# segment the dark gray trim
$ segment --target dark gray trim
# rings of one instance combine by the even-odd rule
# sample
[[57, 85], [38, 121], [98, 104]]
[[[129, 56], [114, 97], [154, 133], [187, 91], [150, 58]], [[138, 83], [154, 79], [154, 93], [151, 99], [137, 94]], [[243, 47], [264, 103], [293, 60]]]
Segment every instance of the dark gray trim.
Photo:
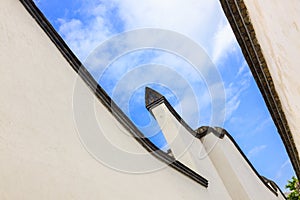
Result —
[[212, 133], [217, 137], [221, 139], [225, 137], [224, 136], [228, 133], [227, 132], [225, 129], [218, 127], [201, 126], [201, 127], [195, 130], [195, 131], [199, 136], [198, 138], [200, 139], [210, 133]]
[[300, 163], [298, 151], [293, 138], [285, 115], [279, 98], [270, 73], [265, 59], [260, 46], [256, 37], [256, 34], [252, 24], [245, 4], [243, 0], [220, 0], [224, 12], [231, 26], [248, 64], [255, 80], [259, 88], [264, 99], [282, 140], [285, 146], [287, 152], [291, 160], [294, 169], [299, 180], [300, 177]]
[[281, 190], [280, 189], [279, 187], [276, 188], [278, 189], [276, 189], [272, 187], [266, 182], [265, 181], [262, 177], [257, 171], [240, 148], [232, 136], [226, 131], [226, 135], [231, 141], [239, 152], [250, 167], [252, 170], [256, 175], [262, 182], [271, 192], [277, 196], [278, 196], [277, 190]]
[[277, 185], [275, 182], [263, 176], [260, 177], [264, 180], [262, 181], [266, 182], [270, 187], [273, 187], [271, 188], [275, 191], [277, 191], [278, 186]]
[[278, 186], [272, 181], [272, 184], [269, 185], [270, 181], [268, 182], [260, 175], [251, 163], [233, 138], [228, 132], [228, 131], [224, 129], [219, 127], [215, 127], [203, 126], [199, 128], [195, 131], [192, 130], [189, 126], [180, 116], [174, 109], [170, 104], [167, 99], [156, 91], [152, 89], [148, 88], [147, 87], [145, 93], [145, 98], [150, 97], [151, 97], [151, 100], [144, 99], [146, 103], [149, 103], [146, 107], [153, 116], [153, 114], [150, 109], [152, 109], [159, 105], [164, 103], [170, 112], [179, 122], [183, 126], [195, 137], [199, 139], [200, 139], [206, 136], [207, 134], [212, 133], [217, 137], [221, 139], [225, 136], [227, 136], [234, 145], [241, 155], [256, 175], [262, 182], [274, 195], [278, 196], [277, 190], [278, 191], [279, 190], [282, 194], [282, 192]]
[[179, 172], [183, 174], [205, 187], [208, 187], [208, 181], [204, 178], [180, 162], [176, 160], [171, 156], [157, 148], [149, 139], [145, 137], [131, 121], [114, 102], [103, 89], [95, 80], [70, 49], [42, 13], [36, 6], [32, 0], [20, 0], [26, 9], [39, 25], [48, 36], [53, 43], [75, 71], [83, 80], [98, 99], [109, 111], [113, 113], [114, 117], [129, 131], [142, 146], [154, 156], [163, 162], [167, 164]]
[[155, 118], [151, 110], [157, 106], [163, 103], [164, 103], [169, 110], [172, 114], [181, 124], [187, 131], [195, 137], [200, 139], [210, 132], [216, 135], [217, 137], [221, 138], [225, 135], [224, 134], [223, 132], [219, 132], [214, 129], [212, 129], [209, 127], [202, 127], [194, 131], [181, 117], [170, 104], [166, 98], [162, 95], [156, 91], [148, 87], [146, 87], [145, 90], [145, 105], [148, 110], [152, 115]]
[[286, 199], [286, 196], [285, 195], [279, 187], [275, 182], [263, 176], [261, 176], [264, 181], [268, 184], [271, 184], [269, 185], [275, 189], [273, 190], [278, 190], [285, 199]]

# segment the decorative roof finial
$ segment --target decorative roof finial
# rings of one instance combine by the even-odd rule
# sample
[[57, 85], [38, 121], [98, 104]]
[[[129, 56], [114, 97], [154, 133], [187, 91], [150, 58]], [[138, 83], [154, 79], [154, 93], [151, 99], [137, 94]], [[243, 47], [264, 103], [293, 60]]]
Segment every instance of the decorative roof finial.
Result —
[[163, 95], [162, 95], [156, 91], [148, 87], [146, 87], [145, 90], [145, 104], [147, 109], [149, 110], [152, 106], [156, 104], [155, 102], [162, 100], [164, 98]]

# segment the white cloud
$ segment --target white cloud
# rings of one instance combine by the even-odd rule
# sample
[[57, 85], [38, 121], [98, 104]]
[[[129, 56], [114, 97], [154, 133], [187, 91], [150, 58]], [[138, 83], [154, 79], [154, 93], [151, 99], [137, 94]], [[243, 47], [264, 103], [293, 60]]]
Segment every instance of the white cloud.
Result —
[[[190, 37], [198, 43], [203, 46], [215, 63], [221, 62], [226, 55], [234, 50], [235, 39], [230, 27], [223, 15], [219, 1], [193, 0], [167, 0], [163, 1], [157, 0], [146, 1], [132, 0], [118, 0], [108, 1], [93, 1], [86, 3], [80, 10], [82, 18], [63, 19], [59, 19], [60, 25], [59, 31], [71, 48], [81, 60], [84, 60], [91, 51], [109, 37], [115, 34], [111, 24], [116, 23], [115, 18], [121, 20], [122, 25], [125, 30], [147, 27], [166, 29], [178, 32]], [[240, 102], [239, 97], [248, 85], [248, 80], [246, 76], [243, 80], [238, 80], [238, 84], [231, 84], [226, 88], [227, 96], [226, 116], [229, 118], [239, 106]], [[159, 57], [152, 61], [159, 61], [161, 65], [167, 60], [167, 65], [171, 65], [181, 74], [190, 80], [192, 84], [197, 84], [196, 80], [201, 78], [193, 73], [189, 72], [188, 68], [183, 67], [183, 62], [164, 55]], [[110, 73], [111, 79], [117, 78], [127, 71], [126, 67], [115, 68], [116, 71]], [[203, 101], [203, 104], [207, 105], [207, 101], [202, 100], [201, 95], [206, 92], [198, 91], [196, 92], [198, 100]], [[104, 60], [109, 60], [110, 56], [107, 52], [101, 55]], [[103, 66], [99, 65], [91, 70], [98, 71], [97, 67]], [[217, 98], [218, 94], [211, 98]], [[112, 17], [112, 10], [114, 17]], [[220, 111], [221, 113], [226, 111]]]
[[[236, 78], [241, 76], [243, 73], [245, 76], [245, 72], [248, 66], [245, 60], [239, 69], [236, 75]], [[250, 71], [249, 72], [250, 74]]]
[[170, 30], [185, 34], [199, 41], [199, 37], [203, 41], [214, 32], [215, 27], [214, 24], [218, 23], [221, 12], [219, 2], [217, 1], [195, 0], [148, 0], [144, 1], [136, 0], [114, 0], [119, 5], [120, 15], [125, 23], [127, 30], [146, 27], [167, 29]]
[[237, 43], [235, 39], [235, 37], [229, 24], [227, 21], [221, 21], [220, 25], [219, 25], [218, 29], [215, 34], [213, 40], [213, 47], [212, 58], [213, 62], [217, 64], [221, 59], [225, 57], [230, 53], [231, 53], [236, 49], [236, 45]]
[[243, 93], [244, 92], [248, 89], [250, 85], [251, 75], [246, 69], [247, 66], [245, 62], [240, 66], [240, 67], [235, 77], [235, 80], [225, 87], [227, 97], [226, 106], [226, 120], [230, 120], [233, 114], [239, 107], [241, 101], [240, 98]]
[[73, 19], [69, 20], [59, 19], [59, 21], [61, 24], [59, 30], [60, 34], [62, 35], [66, 42], [77, 56], [78, 56], [80, 60], [84, 60], [89, 54], [91, 50], [92, 50], [96, 47], [104, 40], [108, 37], [109, 33], [109, 32], [105, 26], [103, 26], [103, 19], [99, 18], [95, 18], [91, 24], [87, 25], [84, 24], [81, 20], [77, 19]]
[[[76, 12], [81, 13], [79, 17], [69, 17], [58, 19], [60, 25], [59, 32], [73, 51], [83, 62], [91, 51], [107, 39], [115, 34], [119, 31], [124, 31], [140, 28], [157, 28], [166, 29], [181, 33], [191, 38], [203, 47], [215, 64], [222, 63], [227, 56], [238, 48], [234, 35], [227, 21], [223, 16], [224, 15], [218, 0], [142, 0], [88, 0], [82, 2], [81, 8]], [[162, 55], [151, 61], [153, 62], [170, 66], [190, 81], [194, 86], [194, 91], [190, 91], [186, 93], [186, 87], [182, 87], [179, 80], [171, 76], [163, 76], [167, 73], [149, 68], [138, 73], [131, 77], [118, 81], [124, 76], [128, 75], [131, 65], [141, 61], [131, 56], [119, 61], [118, 68], [112, 68], [107, 73], [109, 81], [120, 84], [119, 93], [115, 90], [118, 101], [121, 105], [128, 106], [128, 100], [130, 97], [124, 95], [132, 94], [134, 89], [134, 83], [138, 80], [150, 80], [158, 84], [162, 78], [165, 84], [175, 91], [177, 91], [178, 100], [182, 103], [181, 108], [187, 115], [183, 116], [189, 124], [193, 126], [193, 119], [199, 115], [198, 111], [194, 106], [194, 98], [197, 99], [200, 107], [206, 107], [211, 110], [210, 105], [212, 96], [207, 91], [203, 91], [201, 81], [196, 82], [199, 77], [187, 70], [186, 66], [182, 60], [175, 59], [169, 55]], [[226, 112], [226, 120], [232, 119], [235, 111], [239, 108], [241, 101], [241, 95], [249, 88], [251, 75], [247, 67], [246, 61], [244, 62], [237, 72], [234, 80], [225, 85], [226, 99], [226, 110], [218, 110], [221, 114]], [[253, 157], [265, 149], [268, 145], [263, 145], [252, 148], [248, 153], [248, 157]], [[97, 60], [98, 63], [104, 63], [111, 60], [111, 52], [102, 52], [102, 61]], [[281, 167], [276, 176], [280, 177], [289, 162], [288, 159]], [[211, 111], [206, 110], [202, 113], [200, 108], [200, 114], [210, 117]], [[143, 102], [143, 96], [139, 96], [136, 102]], [[101, 66], [99, 65], [91, 70], [99, 71]], [[111, 89], [116, 85], [107, 83]], [[119, 26], [120, 30], [115, 30], [115, 26]], [[270, 122], [264, 121], [261, 126]], [[175, 107], [180, 110], [179, 103]], [[213, 97], [218, 99], [218, 94]], [[38, 4], [41, 0], [35, 0]], [[120, 67], [123, 61], [124, 66]], [[219, 90], [215, 90], [216, 95]], [[110, 49], [116, 49], [111, 46]], [[216, 87], [223, 89], [223, 84], [222, 87]]]
[[111, 3], [101, 4], [96, 4], [91, 1], [87, 4], [83, 3], [81, 7], [77, 12], [79, 13], [78, 18], [62, 18], [56, 19], [60, 25], [58, 31], [72, 50], [79, 58], [81, 61], [85, 60], [89, 53], [106, 39], [112, 35], [112, 28], [108, 19], [107, 14], [113, 6]]
[[259, 121], [257, 121], [258, 126], [252, 131], [250, 132], [254, 134], [258, 133], [262, 133], [260, 132], [265, 129], [265, 128], [273, 123], [273, 121], [271, 117], [270, 116], [265, 119], [259, 119]]
[[278, 179], [282, 176], [284, 172], [286, 167], [290, 165], [291, 165], [290, 160], [291, 159], [287, 159], [280, 167], [276, 174], [275, 178]]
[[[61, 26], [59, 31], [72, 49], [81, 59], [85, 59], [89, 52], [106, 39], [116, 33], [113, 29], [114, 24], [122, 24], [125, 30], [129, 30], [148, 27], [153, 28], [158, 28], [170, 30], [181, 33], [191, 38], [203, 46], [215, 62], [228, 52], [226, 51], [231, 51], [234, 38], [230, 28], [229, 24], [224, 22], [223, 14], [220, 5], [218, 1], [194, 0], [163, 0], [165, 1], [155, 0], [142, 1], [136, 0], [107, 0], [98, 2], [90, 0], [84, 3], [79, 11], [81, 19], [59, 19]], [[117, 16], [117, 19], [112, 19], [112, 15]]]
[[205, 49], [212, 59], [215, 64], [217, 64], [230, 53], [236, 49], [236, 42], [235, 37], [227, 20], [224, 15], [220, 5], [218, 1], [210, 0], [211, 1], [203, 0], [166, 0], [162, 1], [158, 0], [145, 1], [135, 0], [114, 0], [119, 6], [120, 15], [125, 24], [126, 29], [130, 30], [138, 28], [149, 27], [166, 29], [178, 32], [190, 37], [201, 45]]
[[240, 104], [240, 98], [239, 100], [240, 94], [237, 94], [235, 95], [230, 98], [229, 99], [226, 103], [226, 119], [230, 119], [233, 114], [238, 108]]
[[250, 158], [255, 156], [268, 147], [266, 146], [268, 145], [259, 145], [261, 146], [257, 146], [253, 148], [247, 153], [247, 157]]

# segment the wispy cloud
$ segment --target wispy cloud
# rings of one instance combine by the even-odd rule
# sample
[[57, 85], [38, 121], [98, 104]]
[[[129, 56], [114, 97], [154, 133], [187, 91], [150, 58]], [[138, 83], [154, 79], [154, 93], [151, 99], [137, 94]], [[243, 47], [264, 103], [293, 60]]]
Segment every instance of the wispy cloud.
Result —
[[237, 48], [237, 43], [234, 35], [230, 26], [228, 22], [224, 20], [220, 22], [218, 29], [214, 35], [213, 42], [213, 47], [212, 58], [213, 62], [217, 64], [217, 63], [221, 61], [222, 58], [225, 58]]
[[[85, 60], [92, 50], [108, 38], [120, 31], [136, 29], [137, 28], [150, 27], [166, 29], [178, 32], [190, 37], [203, 47], [212, 59], [214, 63], [219, 63], [235, 50], [237, 44], [229, 24], [226, 19], [222, 17], [221, 7], [217, 1], [193, 0], [186, 1], [176, 0], [168, 0], [164, 1], [154, 0], [150, 1], [128, 0], [115, 0], [111, 1], [90, 1], [92, 2], [83, 6], [78, 12], [80, 17], [66, 18], [57, 19], [60, 24], [59, 31], [71, 48], [81, 60]], [[161, 54], [151, 59], [148, 63], [156, 63], [170, 66], [193, 85], [197, 100], [202, 109], [202, 115], [211, 116], [209, 109], [211, 109], [211, 104], [218, 95], [211, 96], [205, 89], [199, 89], [199, 87], [205, 88], [201, 81], [201, 77], [189, 69], [183, 61], [169, 54]], [[234, 112], [239, 108], [241, 95], [249, 86], [249, 76], [245, 72], [246, 64], [242, 63], [235, 80], [227, 85], [225, 91], [227, 96], [226, 109], [219, 113], [226, 113], [226, 119], [230, 119]], [[110, 78], [105, 83], [109, 93], [122, 75], [128, 72], [130, 65], [135, 58], [127, 54], [127, 59], [123, 60], [123, 68], [119, 61], [120, 66], [109, 71], [105, 74]], [[111, 59], [111, 50], [117, 51], [122, 45], [116, 42], [115, 46], [111, 46], [105, 52], [101, 52], [101, 56], [97, 56], [97, 59], [101, 58], [103, 63]], [[91, 65], [87, 65], [94, 75], [103, 71], [106, 66], [101, 64]], [[199, 116], [199, 113], [196, 114], [192, 108], [190, 116]], [[185, 97], [180, 100], [187, 101], [191, 97]], [[151, 77], [152, 73], [143, 73]], [[209, 98], [203, 99], [204, 96]], [[99, 61], [93, 63], [99, 63]]]
[[[222, 59], [222, 54], [225, 55], [228, 50], [230, 51], [233, 39], [229, 24], [222, 17], [223, 14], [218, 1], [192, 0], [187, 1], [175, 0], [168, 0], [164, 1], [154, 0], [149, 1], [129, 0], [114, 0], [112, 1], [91, 1], [87, 4], [83, 4], [78, 12], [80, 17], [76, 18], [61, 18], [57, 20], [60, 24], [59, 31], [71, 48], [81, 60], [84, 60], [91, 51], [109, 37], [116, 33], [116, 29], [112, 28], [112, 24], [117, 24], [125, 30], [129, 30], [146, 27], [151, 27], [172, 30], [183, 34], [190, 37], [204, 47], [208, 54], [216, 60]], [[185, 67], [182, 67], [182, 62], [175, 59], [170, 59], [165, 55], [159, 57], [162, 65], [168, 59], [168, 65], [172, 65], [175, 69], [181, 69], [180, 74], [187, 74], [190, 81], [194, 80], [201, 79]], [[119, 68], [118, 70], [123, 73], [125, 69]], [[100, 71], [96, 68], [93, 68], [94, 71]], [[120, 73], [115, 72], [118, 77]]]
[[247, 157], [250, 158], [254, 157], [262, 151], [267, 148], [267, 145], [259, 145], [261, 146], [256, 146], [250, 150], [247, 154]]
[[85, 60], [89, 53], [106, 39], [116, 32], [112, 26], [113, 22], [111, 21], [115, 19], [109, 17], [111, 12], [115, 9], [115, 5], [108, 1], [95, 3], [94, 1], [90, 1], [86, 4], [82, 3], [79, 10], [77, 10], [78, 14], [74, 16], [73, 15], [62, 18], [58, 18], [57, 21], [59, 24], [59, 32], [70, 47], [74, 52], [81, 60]]
[[[247, 61], [243, 61], [242, 65], [240, 66], [238, 71], [235, 77], [236, 78], [240, 77], [241, 76], [246, 76], [248, 75], [249, 77], [250, 73], [247, 63], [245, 62]], [[247, 69], [248, 67], [248, 71]]]
[[[226, 103], [226, 119], [230, 119], [233, 114], [238, 108], [240, 104], [240, 98], [239, 100], [240, 93], [236, 93], [238, 94], [231, 96], [227, 102]], [[231, 89], [233, 88], [228, 88]]]
[[266, 126], [268, 126], [272, 124], [273, 122], [272, 118], [270, 116], [265, 119], [257, 119], [260, 121], [257, 121], [258, 126], [254, 129], [251, 131], [250, 131], [252, 134], [261, 133], [262, 130], [266, 129]]
[[150, 0], [146, 1], [134, 0], [114, 0], [119, 6], [119, 12], [128, 30], [133, 29], [146, 27], [161, 28], [179, 32], [196, 39], [202, 43], [210, 36], [214, 33], [216, 27], [212, 24], [218, 24], [222, 13], [219, 6], [218, 1], [192, 0], [183, 1], [181, 0], [166, 0], [162, 1], [158, 0]]
[[290, 159], [287, 159], [280, 167], [276, 174], [275, 178], [278, 179], [284, 174], [285, 168], [289, 166], [290, 164], [291, 166]]
[[234, 38], [230, 26], [227, 21], [222, 18], [222, 12], [218, 1], [192, 0], [187, 1], [175, 0], [167, 0], [163, 1], [157, 0], [146, 1], [132, 0], [114, 0], [110, 1], [106, 0], [97, 2], [90, 0], [89, 3], [82, 3], [81, 9], [77, 11], [80, 17], [76, 18], [71, 18], [67, 17], [58, 19], [60, 26], [59, 31], [72, 49], [81, 59], [85, 59], [88, 53], [107, 38], [120, 31], [151, 27], [152, 28], [158, 28], [170, 30], [178, 32], [190, 37], [203, 46], [213, 60], [217, 62], [224, 56], [234, 48]]
[[226, 106], [226, 120], [230, 120], [234, 112], [238, 109], [241, 102], [241, 98], [240, 98], [243, 93], [246, 92], [250, 85], [251, 75], [248, 70], [246, 70], [247, 65], [246, 62], [243, 62], [238, 71], [235, 77], [234, 81], [225, 86], [226, 93], [227, 97]]

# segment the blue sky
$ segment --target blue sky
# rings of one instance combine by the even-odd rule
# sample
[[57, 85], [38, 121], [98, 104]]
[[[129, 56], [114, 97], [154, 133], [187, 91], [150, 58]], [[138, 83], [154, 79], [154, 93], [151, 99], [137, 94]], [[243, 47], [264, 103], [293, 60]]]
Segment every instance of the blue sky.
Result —
[[[59, 1], [36, 0], [35, 2], [80, 60], [84, 63], [89, 54], [98, 46], [106, 40], [119, 33], [139, 28], [157, 28], [169, 30], [185, 35], [199, 44], [205, 51], [219, 71], [223, 81], [224, 90], [226, 97], [226, 111], [222, 111], [225, 115], [223, 127], [227, 129], [253, 164], [260, 174], [273, 180], [284, 190], [284, 185], [294, 174], [290, 161], [261, 95], [245, 61], [230, 27], [217, 0], [206, 1], [202, 0], [191, 0], [187, 1], [173, 0], [158, 1], [118, 0], [101, 1], [89, 0]], [[153, 135], [153, 129], [156, 134], [160, 130], [144, 106], [144, 88], [145, 84], [157, 90], [165, 96], [180, 114], [191, 113], [183, 117], [193, 129], [210, 123], [211, 108], [210, 95], [202, 76], [196, 76], [191, 65], [176, 54], [156, 49], [146, 49], [139, 51], [131, 52], [115, 60], [102, 72], [99, 83], [141, 130], [155, 142], [161, 148], [165, 143], [161, 134]], [[190, 106], [193, 102], [184, 88], [177, 87], [176, 81], [170, 80], [160, 84], [160, 79], [167, 79], [162, 74], [155, 74], [153, 69], [148, 67], [152, 64], [171, 67], [175, 77], [179, 74], [183, 79], [187, 80], [195, 97], [198, 110]], [[155, 78], [137, 88], [125, 87], [124, 80], [137, 80], [142, 73], [144, 81], [154, 74]], [[99, 69], [86, 66], [95, 77], [99, 76]]]

